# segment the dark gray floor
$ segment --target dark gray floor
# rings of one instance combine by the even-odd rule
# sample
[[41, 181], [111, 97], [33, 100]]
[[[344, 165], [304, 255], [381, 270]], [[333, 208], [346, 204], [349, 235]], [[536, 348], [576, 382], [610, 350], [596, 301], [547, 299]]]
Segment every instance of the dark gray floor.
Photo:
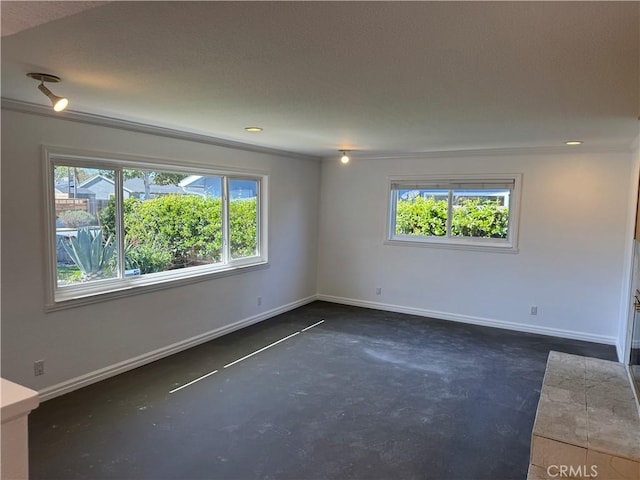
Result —
[[[42, 404], [29, 418], [31, 479], [278, 479], [525, 479], [527, 470], [531, 431], [548, 352], [554, 350], [615, 360], [613, 347], [320, 302], [316, 302], [273, 319]], [[322, 324], [228, 368], [222, 366], [323, 319]], [[171, 395], [169, 391], [217, 368], [220, 372]]]

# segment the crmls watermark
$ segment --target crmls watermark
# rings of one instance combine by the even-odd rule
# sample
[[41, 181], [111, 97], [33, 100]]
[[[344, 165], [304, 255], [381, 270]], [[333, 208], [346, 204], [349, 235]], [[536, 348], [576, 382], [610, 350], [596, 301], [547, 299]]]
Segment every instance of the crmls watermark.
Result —
[[585, 465], [550, 465], [547, 469], [547, 475], [551, 478], [594, 478], [598, 477], [598, 465], [592, 465], [589, 466]]

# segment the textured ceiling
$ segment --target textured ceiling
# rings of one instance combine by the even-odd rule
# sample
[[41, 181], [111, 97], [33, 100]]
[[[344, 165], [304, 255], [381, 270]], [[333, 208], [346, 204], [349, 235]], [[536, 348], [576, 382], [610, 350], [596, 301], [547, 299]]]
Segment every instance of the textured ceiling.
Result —
[[6, 36], [14, 34], [26, 29], [34, 27], [56, 19], [71, 15], [87, 9], [107, 3], [107, 2], [70, 1], [62, 2], [40, 1], [3, 1], [0, 3], [1, 15], [1, 35]]
[[[7, 35], [2, 38], [2, 97], [46, 105], [28, 71], [43, 71], [60, 76], [64, 82], [51, 87], [56, 94], [70, 97], [70, 109], [210, 135], [221, 138], [314, 155], [329, 156], [342, 147], [377, 155], [450, 150], [556, 146], [569, 139], [581, 139], [591, 146], [629, 145], [637, 134], [640, 105], [640, 2], [111, 2]], [[261, 134], [248, 134], [243, 129], [253, 124], [265, 128]], [[32, 2], [37, 10], [45, 3], [65, 8], [68, 2]]]

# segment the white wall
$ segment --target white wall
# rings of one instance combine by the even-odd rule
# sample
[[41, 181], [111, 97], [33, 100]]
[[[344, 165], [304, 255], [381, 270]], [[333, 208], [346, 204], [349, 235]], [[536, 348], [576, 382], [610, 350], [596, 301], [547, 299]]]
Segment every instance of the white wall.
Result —
[[[2, 120], [2, 377], [41, 391], [46, 391], [94, 372], [114, 372], [113, 366], [150, 353], [234, 323], [291, 307], [315, 295], [320, 162], [311, 160], [282, 157], [271, 154], [255, 153], [116, 129], [3, 110]], [[45, 230], [42, 193], [43, 173], [42, 144], [164, 158], [211, 165], [257, 169], [269, 173], [269, 267], [265, 269], [56, 312], [44, 313], [45, 287]], [[45, 376], [33, 377], [33, 361], [45, 359]], [[263, 304], [258, 308], [256, 300], [257, 295], [263, 296]]]
[[[411, 159], [356, 159], [346, 167], [333, 160], [325, 160], [322, 165], [318, 293], [323, 299], [455, 320], [486, 324], [614, 344], [618, 333], [625, 262], [629, 200], [628, 188], [632, 167], [631, 152], [589, 154], [577, 149], [555, 154], [511, 154]], [[384, 245], [387, 209], [387, 176], [392, 175], [476, 173], [523, 173], [519, 254]], [[538, 316], [529, 315], [530, 305], [538, 305]], [[382, 287], [382, 295], [375, 296], [375, 287]]]
[[[356, 159], [346, 168], [334, 160], [319, 162], [244, 151], [3, 110], [2, 118], [2, 376], [50, 395], [148, 360], [185, 341], [243, 321], [260, 318], [308, 301], [318, 292], [328, 300], [610, 343], [623, 343], [619, 320], [622, 316], [629, 210], [632, 206], [628, 187], [638, 160], [638, 153], [596, 153], [532, 154], [381, 160]], [[45, 285], [44, 229], [42, 188], [42, 144], [182, 160], [192, 163], [258, 169], [270, 174], [269, 268], [52, 313], [44, 313]], [[387, 176], [434, 173], [523, 173], [519, 254], [512, 254], [384, 245], [387, 205]], [[33, 361], [45, 359], [46, 375], [33, 377]], [[538, 316], [529, 316], [529, 306], [538, 305]], [[258, 294], [264, 298], [262, 308], [255, 305]], [[375, 296], [375, 287], [383, 287], [382, 296]]]

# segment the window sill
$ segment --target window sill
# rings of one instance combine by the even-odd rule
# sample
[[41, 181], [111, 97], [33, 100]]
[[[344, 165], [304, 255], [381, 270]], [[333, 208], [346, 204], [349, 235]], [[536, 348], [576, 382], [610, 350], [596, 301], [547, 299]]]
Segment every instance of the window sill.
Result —
[[441, 240], [409, 239], [395, 239], [389, 239], [384, 242], [385, 245], [409, 247], [446, 248], [447, 249], [477, 251], [482, 251], [498, 253], [518, 254], [518, 249], [517, 247], [507, 243], [485, 242], [463, 241], [458, 242], [454, 241]]
[[179, 277], [151, 278], [140, 277], [130, 281], [111, 285], [99, 291], [94, 289], [82, 291], [74, 290], [55, 293], [55, 300], [47, 302], [44, 308], [45, 312], [50, 312], [83, 306], [110, 300], [137, 295], [149, 292], [191, 284], [243, 273], [265, 269], [269, 267], [269, 262], [265, 260], [249, 264], [229, 266], [223, 269], [202, 271]]

